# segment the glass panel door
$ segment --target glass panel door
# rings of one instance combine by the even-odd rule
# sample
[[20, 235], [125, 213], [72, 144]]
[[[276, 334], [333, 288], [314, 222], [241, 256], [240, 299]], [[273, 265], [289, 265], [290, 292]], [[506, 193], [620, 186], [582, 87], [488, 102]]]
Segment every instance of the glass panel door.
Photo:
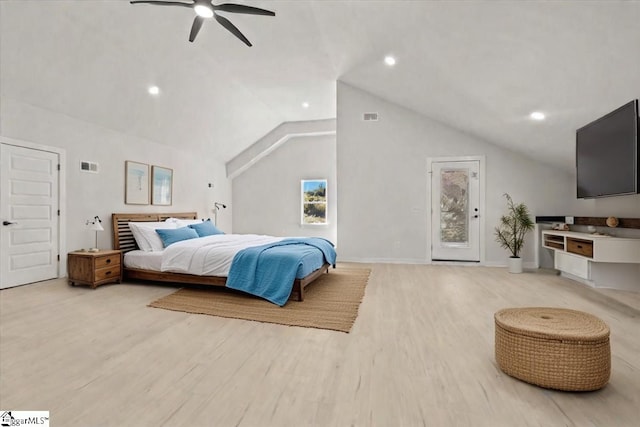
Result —
[[469, 209], [468, 196], [469, 178], [467, 169], [441, 169], [440, 174], [440, 209], [441, 213], [440, 217], [441, 243], [448, 245], [463, 245], [468, 246], [469, 240], [469, 231], [468, 227], [469, 219]]
[[479, 161], [456, 161], [432, 162], [432, 180], [431, 184], [432, 216], [431, 220], [432, 238], [432, 260], [472, 261], [476, 262], [480, 260], [479, 222]]

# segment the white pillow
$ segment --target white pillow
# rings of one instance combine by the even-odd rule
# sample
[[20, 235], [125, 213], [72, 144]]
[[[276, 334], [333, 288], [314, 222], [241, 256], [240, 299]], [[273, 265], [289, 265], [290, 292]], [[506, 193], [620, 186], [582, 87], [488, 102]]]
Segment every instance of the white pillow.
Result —
[[183, 219], [171, 217], [164, 221], [176, 224], [176, 227], [179, 228], [194, 224], [200, 223], [204, 221], [204, 219]]
[[198, 224], [203, 222], [203, 220], [202, 219], [198, 219], [190, 220], [192, 219], [187, 220], [183, 219], [175, 219], [175, 222], [177, 226], [177, 228], [185, 227], [194, 224]]
[[177, 228], [176, 224], [172, 222], [129, 222], [128, 224], [138, 245], [141, 250], [149, 252], [154, 251], [162, 251], [164, 248], [161, 240], [155, 229], [173, 229]]

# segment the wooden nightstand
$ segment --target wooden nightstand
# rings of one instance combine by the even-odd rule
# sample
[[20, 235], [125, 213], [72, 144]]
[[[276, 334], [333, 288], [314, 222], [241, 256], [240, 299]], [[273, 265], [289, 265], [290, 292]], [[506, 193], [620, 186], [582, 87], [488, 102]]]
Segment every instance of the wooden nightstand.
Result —
[[106, 283], [121, 283], [122, 277], [122, 252], [119, 250], [101, 250], [97, 252], [88, 252], [76, 251], [68, 253], [68, 280], [71, 285], [82, 284], [89, 285], [93, 288]]

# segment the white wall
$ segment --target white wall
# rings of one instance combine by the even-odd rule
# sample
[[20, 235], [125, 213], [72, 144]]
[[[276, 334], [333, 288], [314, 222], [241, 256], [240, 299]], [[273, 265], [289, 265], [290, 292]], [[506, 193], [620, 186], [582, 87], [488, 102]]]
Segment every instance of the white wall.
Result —
[[[84, 228], [85, 221], [97, 215], [102, 219], [105, 232], [99, 234], [99, 248], [112, 248], [111, 214], [115, 212], [173, 212], [196, 211], [205, 218], [212, 215], [211, 209], [214, 200], [230, 200], [231, 188], [224, 171], [224, 163], [218, 160], [210, 153], [200, 151], [175, 149], [168, 146], [128, 135], [5, 97], [0, 97], [0, 134], [9, 138], [65, 149], [67, 165], [66, 176], [66, 212], [61, 212], [66, 221], [66, 243], [69, 251], [92, 246], [96, 236]], [[130, 160], [167, 167], [173, 169], [173, 206], [124, 205], [125, 172], [125, 160]], [[81, 172], [79, 166], [81, 159], [99, 163], [100, 172], [96, 174]], [[220, 219], [221, 228], [231, 230], [231, 217]], [[211, 190], [207, 185], [210, 181], [215, 185]]]
[[640, 194], [635, 195], [630, 195], [610, 197], [594, 199], [584, 199], [576, 200], [572, 209], [572, 215], [577, 216], [582, 216], [605, 217], [614, 216], [620, 218], [636, 218], [640, 217]]
[[[431, 241], [427, 235], [428, 201], [426, 162], [427, 157], [471, 156], [484, 155], [486, 159], [485, 255], [487, 264], [505, 265], [508, 254], [495, 242], [493, 230], [505, 208], [503, 193], [509, 193], [516, 202], [526, 202], [533, 215], [552, 215], [568, 211], [575, 194], [573, 180], [570, 175], [437, 122], [417, 113], [344, 83], [338, 83], [337, 151], [339, 256], [342, 261], [428, 262], [426, 253]], [[523, 255], [525, 263], [534, 263], [534, 236], [532, 232], [528, 237]], [[379, 122], [364, 122], [361, 114], [365, 112], [379, 112]]]
[[[233, 232], [238, 233], [250, 233], [283, 236], [308, 236], [323, 237], [337, 244], [336, 145], [336, 135], [293, 137], [233, 179]], [[327, 179], [328, 215], [328, 225], [300, 225], [301, 193], [300, 183], [301, 179]]]

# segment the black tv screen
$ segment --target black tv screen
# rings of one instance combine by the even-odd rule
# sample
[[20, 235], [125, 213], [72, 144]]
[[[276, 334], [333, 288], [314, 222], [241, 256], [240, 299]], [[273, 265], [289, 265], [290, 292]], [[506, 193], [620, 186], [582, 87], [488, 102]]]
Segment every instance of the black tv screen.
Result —
[[638, 173], [638, 166], [640, 162], [640, 152], [638, 144], [638, 99], [628, 103], [608, 114], [590, 123], [576, 131], [576, 156], [577, 198], [591, 198], [640, 193], [640, 177]]

